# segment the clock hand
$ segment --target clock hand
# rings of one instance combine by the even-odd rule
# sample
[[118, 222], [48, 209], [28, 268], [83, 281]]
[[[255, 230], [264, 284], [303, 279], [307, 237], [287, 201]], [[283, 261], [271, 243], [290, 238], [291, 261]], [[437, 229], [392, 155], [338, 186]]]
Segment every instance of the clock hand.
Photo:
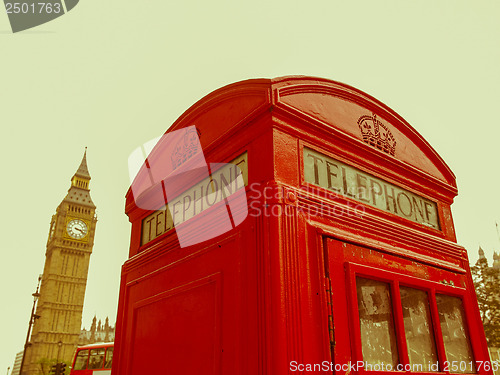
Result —
[[84, 231], [83, 230], [77, 227], [74, 227], [74, 229], [80, 231], [80, 233], [82, 233], [83, 235]]

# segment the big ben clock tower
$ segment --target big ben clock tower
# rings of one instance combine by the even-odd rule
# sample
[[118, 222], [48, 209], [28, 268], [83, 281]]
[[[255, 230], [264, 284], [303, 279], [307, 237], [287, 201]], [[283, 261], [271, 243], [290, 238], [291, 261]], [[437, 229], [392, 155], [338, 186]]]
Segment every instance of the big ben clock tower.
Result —
[[94, 243], [95, 228], [97, 220], [95, 212], [96, 207], [91, 199], [89, 185], [91, 178], [88, 171], [85, 151], [81, 164], [71, 180], [71, 185], [66, 196], [57, 208], [51, 220], [46, 249], [46, 257], [36, 315], [40, 317], [35, 320], [31, 341], [23, 369], [22, 375], [35, 375], [42, 374], [46, 369], [41, 369], [51, 360], [57, 360], [69, 363], [76, 347], [81, 328], [82, 314], [90, 257]]

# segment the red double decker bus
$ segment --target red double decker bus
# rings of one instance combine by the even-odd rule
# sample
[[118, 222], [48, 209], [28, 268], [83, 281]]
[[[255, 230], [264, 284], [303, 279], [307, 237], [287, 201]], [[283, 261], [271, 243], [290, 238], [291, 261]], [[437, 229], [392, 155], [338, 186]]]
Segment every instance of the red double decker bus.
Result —
[[99, 343], [82, 346], [77, 348], [72, 365], [70, 375], [89, 375], [93, 374], [106, 375], [110, 375], [112, 365], [114, 344], [112, 341], [107, 343]]

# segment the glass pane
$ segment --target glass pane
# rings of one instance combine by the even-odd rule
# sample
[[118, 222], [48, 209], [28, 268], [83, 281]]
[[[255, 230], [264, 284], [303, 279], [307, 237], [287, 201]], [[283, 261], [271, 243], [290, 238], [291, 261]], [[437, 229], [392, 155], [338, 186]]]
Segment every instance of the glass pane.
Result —
[[450, 372], [459, 373], [465, 373], [476, 372], [473, 362], [474, 361], [469, 339], [467, 335], [465, 315], [461, 298], [438, 294], [436, 294], [436, 298], [440, 322], [443, 338], [447, 360], [451, 364], [454, 360], [458, 365], [458, 369], [450, 367]]
[[80, 350], [77, 355], [75, 363], [75, 370], [83, 370], [87, 368], [87, 362], [89, 353], [88, 349], [86, 350]]
[[406, 340], [408, 349], [409, 360], [413, 371], [438, 371], [438, 361], [432, 327], [429, 303], [427, 293], [417, 289], [406, 287], [400, 287], [400, 291], [403, 313]]
[[98, 369], [103, 367], [104, 361], [105, 348], [99, 348], [97, 349], [91, 349], [90, 353], [89, 364], [89, 369]]
[[112, 367], [113, 349], [114, 349], [113, 347], [109, 347], [108, 349], [107, 347], [106, 353], [105, 368], [110, 368]]
[[398, 356], [390, 291], [390, 287], [388, 283], [356, 277], [357, 293], [360, 322], [363, 360], [365, 363], [365, 370], [371, 370], [370, 366], [382, 365], [385, 369], [388, 366], [396, 367], [398, 363]]

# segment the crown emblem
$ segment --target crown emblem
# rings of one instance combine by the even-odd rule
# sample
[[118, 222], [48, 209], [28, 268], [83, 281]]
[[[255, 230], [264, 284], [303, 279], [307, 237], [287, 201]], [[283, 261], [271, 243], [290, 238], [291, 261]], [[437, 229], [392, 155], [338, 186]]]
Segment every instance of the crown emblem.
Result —
[[373, 112], [372, 116], [365, 115], [360, 117], [357, 122], [361, 131], [363, 141], [368, 144], [381, 150], [393, 156], [395, 153], [396, 141], [391, 131], [382, 122], [378, 120], [375, 114]]
[[198, 134], [195, 127], [188, 127], [184, 135], [176, 144], [173, 152], [171, 158], [174, 170], [192, 157], [199, 152], [200, 147]]

